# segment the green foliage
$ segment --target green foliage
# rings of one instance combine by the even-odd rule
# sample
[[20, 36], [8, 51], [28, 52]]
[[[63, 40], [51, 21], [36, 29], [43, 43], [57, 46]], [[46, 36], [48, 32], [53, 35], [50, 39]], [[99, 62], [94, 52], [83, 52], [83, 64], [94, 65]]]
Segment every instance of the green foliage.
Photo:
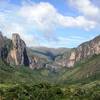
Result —
[[79, 62], [75, 67], [71, 69], [63, 68], [56, 72], [44, 68], [37, 70], [32, 70], [27, 67], [21, 66], [10, 66], [6, 64], [0, 60], [0, 100], [100, 100], [100, 59], [100, 55], [96, 55], [89, 59], [87, 59], [83, 62]]
[[17, 84], [7, 85], [1, 84], [0, 87], [0, 94], [1, 100], [100, 100], [100, 81], [98, 82], [96, 82], [83, 85], [68, 85], [64, 87], [58, 86], [59, 85], [54, 85], [46, 83], [43, 83], [31, 85], [23, 83], [24, 84]]
[[63, 94], [62, 90], [58, 87], [56, 86], [52, 86], [48, 84], [44, 83], [40, 84], [34, 85], [28, 85], [22, 84], [18, 85], [17, 83], [17, 85], [13, 85], [9, 87], [3, 87], [1, 88], [0, 86], [0, 92], [2, 100], [60, 100], [58, 99], [62, 98]]

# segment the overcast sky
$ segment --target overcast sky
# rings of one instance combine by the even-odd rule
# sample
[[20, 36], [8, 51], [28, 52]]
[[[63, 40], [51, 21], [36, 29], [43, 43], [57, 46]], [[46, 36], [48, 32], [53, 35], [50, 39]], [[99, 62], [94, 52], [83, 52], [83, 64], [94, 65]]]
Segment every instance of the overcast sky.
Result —
[[100, 0], [0, 0], [0, 32], [1, 30], [6, 37], [11, 38], [12, 33], [16, 33], [20, 34], [21, 38], [26, 42], [27, 46], [38, 46], [57, 47], [66, 47], [70, 48], [78, 46], [79, 44], [83, 42], [91, 39], [95, 37], [96, 36], [100, 35]]

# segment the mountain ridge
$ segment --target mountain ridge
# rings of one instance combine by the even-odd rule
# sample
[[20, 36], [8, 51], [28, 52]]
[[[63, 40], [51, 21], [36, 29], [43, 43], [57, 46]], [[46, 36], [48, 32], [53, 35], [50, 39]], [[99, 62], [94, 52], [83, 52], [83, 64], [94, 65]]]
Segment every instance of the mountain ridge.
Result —
[[[67, 68], [68, 67], [70, 68], [74, 66], [75, 64], [76, 63], [81, 60], [92, 56], [96, 54], [100, 54], [100, 35], [99, 35], [93, 39], [89, 41], [83, 43], [78, 46], [79, 47], [73, 48], [53, 48], [41, 47], [27, 48], [26, 44], [25, 43], [16, 32], [12, 36], [12, 40], [10, 40], [9, 44], [5, 47], [4, 43], [5, 45], [5, 39], [7, 42], [8, 38], [4, 39], [4, 38], [1, 32], [0, 33], [0, 53], [1, 51], [0, 55], [4, 54], [3, 55], [3, 57], [0, 57], [0, 58], [6, 62], [11, 65], [23, 65], [28, 66], [32, 69], [46, 68], [57, 69], [65, 67]], [[8, 51], [7, 47], [9, 47], [9, 50]], [[9, 45], [12, 46], [10, 48]]]

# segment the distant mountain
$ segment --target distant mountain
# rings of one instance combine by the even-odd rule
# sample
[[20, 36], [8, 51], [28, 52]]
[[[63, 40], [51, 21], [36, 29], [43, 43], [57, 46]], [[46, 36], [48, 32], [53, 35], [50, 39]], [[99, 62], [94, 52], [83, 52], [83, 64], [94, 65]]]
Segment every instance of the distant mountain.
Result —
[[55, 60], [56, 57], [61, 55], [65, 53], [65, 52], [71, 50], [68, 48], [54, 48], [40, 47], [33, 47], [28, 49], [31, 49], [32, 52], [30, 52], [34, 55], [38, 55], [42, 57], [45, 56], [50, 60]]
[[29, 55], [37, 56], [41, 58], [41, 59], [43, 58], [47, 60], [47, 63], [44, 64], [46, 64], [45, 67], [48, 68], [53, 68], [55, 69], [65, 67], [72, 67], [78, 62], [85, 59], [86, 58], [88, 58], [96, 54], [98, 54], [96, 55], [100, 54], [100, 35], [95, 38], [91, 40], [84, 43], [83, 43], [76, 48], [60, 48], [56, 49], [52, 48], [40, 47], [28, 49], [29, 52], [30, 50], [31, 54]]
[[71, 49], [69, 53], [67, 53], [67, 57], [64, 53], [63, 57], [60, 57], [62, 58], [57, 61], [59, 63], [60, 61], [60, 65], [66, 66], [69, 67], [73, 67], [75, 64], [76, 63], [81, 60], [85, 60], [83, 59], [88, 58], [96, 54], [98, 54], [96, 55], [100, 54], [100, 35], [91, 40], [84, 43], [83, 43], [76, 48]]

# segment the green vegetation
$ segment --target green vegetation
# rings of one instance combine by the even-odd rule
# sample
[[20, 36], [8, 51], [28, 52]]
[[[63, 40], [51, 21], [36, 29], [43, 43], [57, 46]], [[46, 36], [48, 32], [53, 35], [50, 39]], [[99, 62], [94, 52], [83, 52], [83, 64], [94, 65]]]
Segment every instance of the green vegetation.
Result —
[[18, 85], [7, 86], [9, 87], [3, 86], [1, 86], [0, 90], [1, 94], [1, 98], [5, 100], [56, 100], [54, 99], [59, 100], [63, 95], [63, 94], [60, 88], [55, 86], [52, 86], [48, 84], [42, 83], [43, 84], [32, 85], [34, 86], [30, 85], [20, 84], [21, 85], [16, 84]]
[[20, 84], [8, 85], [10, 84], [6, 85], [2, 84], [0, 86], [0, 95], [1, 93], [0, 98], [1, 98], [0, 100], [100, 100], [100, 83], [99, 81], [97, 82], [98, 81], [91, 83], [83, 85], [72, 85], [64, 87], [59, 86], [55, 85], [51, 85], [47, 83], [42, 83], [34, 85], [24, 84]]
[[27, 67], [21, 66], [11, 66], [7, 65], [2, 61], [0, 59], [0, 100], [100, 100], [100, 55], [96, 55], [92, 57], [83, 61], [77, 63], [74, 68], [68, 69], [64, 68], [57, 71], [54, 71], [46, 69], [32, 70]]

